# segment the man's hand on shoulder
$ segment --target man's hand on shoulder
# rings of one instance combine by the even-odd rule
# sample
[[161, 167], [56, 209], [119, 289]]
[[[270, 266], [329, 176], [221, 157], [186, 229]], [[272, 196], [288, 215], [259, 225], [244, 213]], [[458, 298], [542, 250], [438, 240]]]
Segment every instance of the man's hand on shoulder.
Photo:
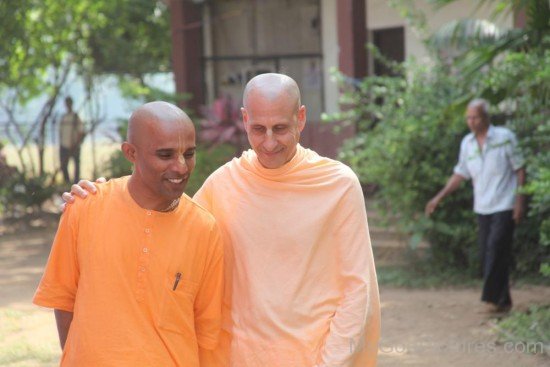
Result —
[[65, 192], [60, 196], [64, 202], [61, 206], [61, 210], [64, 211], [67, 205], [74, 203], [76, 197], [84, 199], [88, 196], [88, 192], [93, 194], [97, 193], [97, 189], [94, 183], [104, 183], [107, 181], [104, 177], [100, 177], [94, 182], [86, 180], [81, 180], [76, 184], [72, 184], [70, 192]]

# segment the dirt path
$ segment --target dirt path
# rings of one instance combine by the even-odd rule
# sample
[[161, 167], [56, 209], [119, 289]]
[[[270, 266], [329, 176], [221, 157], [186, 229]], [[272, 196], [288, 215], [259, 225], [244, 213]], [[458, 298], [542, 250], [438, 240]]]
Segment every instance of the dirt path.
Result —
[[[491, 326], [496, 320], [480, 312], [479, 291], [475, 289], [426, 290], [409, 290], [394, 288], [381, 288], [382, 321], [382, 335], [378, 366], [383, 367], [406, 366], [460, 366], [537, 367], [550, 366], [550, 359], [541, 355], [529, 355], [521, 352], [527, 347], [522, 343], [497, 344], [497, 332]], [[512, 289], [516, 309], [527, 309], [529, 304], [550, 302], [550, 287], [529, 287], [522, 289]]]
[[[492, 321], [487, 315], [477, 313], [479, 293], [478, 289], [422, 290], [411, 290], [382, 287], [381, 291], [382, 311], [382, 336], [378, 365], [382, 367], [405, 366], [457, 366], [540, 367], [550, 365], [550, 359], [541, 355], [529, 355], [522, 353], [525, 344], [496, 344], [496, 334], [490, 325]], [[52, 312], [32, 305], [31, 300], [49, 252], [53, 231], [45, 231], [38, 234], [0, 237], [0, 366], [55, 366], [59, 357], [56, 330]], [[526, 309], [529, 304], [548, 302], [550, 298], [550, 288], [538, 287], [512, 289], [517, 309]]]

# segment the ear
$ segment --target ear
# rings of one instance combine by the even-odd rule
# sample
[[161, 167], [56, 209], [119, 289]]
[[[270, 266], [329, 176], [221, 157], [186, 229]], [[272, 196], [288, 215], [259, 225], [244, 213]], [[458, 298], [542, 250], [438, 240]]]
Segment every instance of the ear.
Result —
[[247, 112], [245, 108], [243, 107], [240, 108], [243, 120], [243, 123], [245, 131], [248, 131], [249, 117]]
[[122, 143], [121, 148], [122, 151], [126, 159], [132, 163], [135, 163], [137, 158], [137, 151], [136, 147], [132, 144], [126, 141]]
[[298, 118], [298, 127], [300, 132], [302, 132], [305, 126], [307, 118], [307, 113], [305, 105], [303, 105], [299, 108], [297, 116]]

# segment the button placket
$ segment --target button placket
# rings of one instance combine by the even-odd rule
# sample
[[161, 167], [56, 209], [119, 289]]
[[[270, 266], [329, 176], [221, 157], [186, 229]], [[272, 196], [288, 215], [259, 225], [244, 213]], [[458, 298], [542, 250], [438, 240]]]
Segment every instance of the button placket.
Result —
[[139, 244], [139, 249], [137, 272], [137, 284], [136, 297], [138, 301], [142, 301], [147, 287], [147, 274], [149, 270], [149, 264], [151, 253], [152, 229], [153, 215], [152, 211], [146, 211], [144, 221], [143, 219], [142, 226], [143, 230], [140, 243]]

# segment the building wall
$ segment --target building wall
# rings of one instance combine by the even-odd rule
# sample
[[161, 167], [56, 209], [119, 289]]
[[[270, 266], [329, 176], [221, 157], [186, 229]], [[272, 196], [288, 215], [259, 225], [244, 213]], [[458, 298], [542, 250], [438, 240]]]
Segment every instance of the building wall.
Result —
[[338, 67], [338, 43], [336, 13], [336, 0], [321, 0], [321, 37], [324, 69], [323, 70], [324, 78], [323, 78], [325, 94], [324, 96], [325, 100], [325, 112], [330, 113], [334, 113], [338, 111], [338, 89], [332, 80], [330, 70]]
[[[421, 61], [425, 61], [428, 57], [426, 50], [420, 38], [412, 28], [406, 25], [406, 20], [401, 17], [397, 11], [389, 5], [387, 0], [367, 0], [367, 26], [369, 30], [401, 26], [405, 26], [405, 54], [407, 58], [414, 57]], [[423, 11], [426, 15], [427, 25], [431, 34], [445, 24], [454, 20], [467, 18], [488, 19], [490, 18], [493, 8], [490, 3], [478, 8], [479, 1], [471, 0], [462, 0], [437, 10], [433, 9], [426, 0], [417, 0], [415, 2], [419, 9]], [[513, 27], [513, 16], [510, 14], [504, 17], [500, 18], [495, 22], [498, 26], [506, 29]]]

